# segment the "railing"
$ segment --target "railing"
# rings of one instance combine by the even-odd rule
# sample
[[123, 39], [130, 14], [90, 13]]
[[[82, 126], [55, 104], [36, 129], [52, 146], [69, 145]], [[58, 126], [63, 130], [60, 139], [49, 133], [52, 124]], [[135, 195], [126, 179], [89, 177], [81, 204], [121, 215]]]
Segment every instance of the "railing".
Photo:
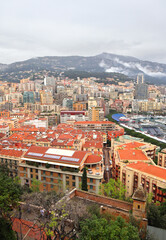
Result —
[[63, 167], [63, 168], [60, 169], [63, 171], [75, 172], [78, 173], [79, 171], [79, 169], [75, 169]]

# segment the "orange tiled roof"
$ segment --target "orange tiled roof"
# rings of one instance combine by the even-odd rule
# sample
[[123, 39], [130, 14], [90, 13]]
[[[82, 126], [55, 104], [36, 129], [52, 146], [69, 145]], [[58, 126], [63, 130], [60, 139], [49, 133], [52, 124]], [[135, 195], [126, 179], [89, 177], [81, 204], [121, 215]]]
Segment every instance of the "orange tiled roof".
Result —
[[151, 165], [143, 162], [138, 162], [136, 163], [132, 163], [127, 165], [127, 167], [128, 167], [141, 171], [141, 172], [149, 174], [159, 178], [161, 178], [165, 180], [166, 180], [166, 169], [155, 165]]
[[138, 160], [147, 161], [149, 160], [147, 156], [144, 154], [142, 150], [136, 149], [119, 149], [116, 151], [118, 151], [120, 159], [123, 160]]
[[102, 142], [91, 141], [89, 142], [85, 142], [85, 145], [84, 143], [83, 148], [88, 148], [93, 147], [98, 148], [102, 148], [103, 146]]
[[36, 139], [37, 142], [49, 142], [51, 141], [46, 138], [39, 138], [41, 139]]
[[132, 142], [120, 145], [117, 147], [123, 147], [129, 149], [138, 148], [143, 146], [147, 144], [139, 142], [134, 141], [136, 142]]
[[24, 152], [21, 150], [7, 149], [0, 149], [0, 155], [10, 156], [17, 157], [21, 157], [22, 156]]
[[85, 163], [86, 164], [95, 164], [99, 163], [102, 159], [100, 156], [94, 155], [89, 155], [86, 160]]
[[74, 125], [77, 125], [80, 124], [78, 125], [83, 124], [116, 124], [114, 122], [108, 121], [78, 121], [80, 122], [75, 122]]
[[[35, 146], [31, 146], [28, 150], [24, 156], [26, 158], [36, 159], [40, 159], [45, 161], [54, 162], [58, 162], [63, 164], [64, 163], [70, 164], [79, 165], [81, 162], [85, 157], [88, 152], [84, 151], [81, 151], [73, 150], [72, 156], [60, 155], [51, 153], [47, 153], [47, 150], [50, 149], [55, 149], [57, 148], [45, 147]], [[42, 155], [40, 156], [36, 156], [33, 154], [30, 153], [38, 153]], [[62, 150], [62, 154], [63, 154], [63, 150], [69, 151], [70, 152], [71, 150], [62, 149], [58, 149], [58, 150]], [[55, 159], [51, 156], [59, 156], [59, 158], [55, 158]], [[72, 159], [78, 159], [78, 161], [72, 161]], [[46, 153], [47, 157], [44, 156]], [[61, 158], [64, 157], [64, 159]], [[49, 156], [50, 154], [50, 158]]]
[[72, 139], [74, 137], [70, 134], [61, 134], [58, 139], [63, 139], [61, 140], [65, 139], [63, 140], [68, 139]]
[[15, 232], [20, 233], [20, 228], [24, 237], [27, 233], [27, 238], [30, 239], [41, 240], [39, 239], [46, 240], [47, 238], [47, 237], [43, 229], [42, 229], [36, 225], [34, 225], [34, 222], [32, 222], [22, 219], [21, 220], [16, 218], [15, 218], [13, 222], [12, 228]]

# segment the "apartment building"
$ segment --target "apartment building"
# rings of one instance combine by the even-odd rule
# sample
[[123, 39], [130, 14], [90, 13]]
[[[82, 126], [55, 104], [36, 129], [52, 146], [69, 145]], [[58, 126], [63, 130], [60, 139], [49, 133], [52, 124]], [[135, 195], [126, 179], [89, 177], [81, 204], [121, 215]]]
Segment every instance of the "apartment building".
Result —
[[160, 111], [162, 108], [162, 103], [160, 102], [156, 99], [149, 99], [147, 100], [135, 100], [132, 106], [133, 111], [147, 112], [148, 111]]
[[33, 103], [34, 105], [35, 101], [34, 92], [32, 91], [25, 91], [23, 94], [23, 101], [24, 105], [26, 103]]
[[102, 153], [103, 149], [103, 142], [101, 141], [86, 141], [84, 145], [83, 146], [83, 150], [85, 151], [98, 152]]
[[108, 140], [112, 141], [111, 140], [111, 139], [116, 138], [120, 136], [123, 136], [124, 134], [124, 128], [123, 128], [119, 126], [118, 126], [116, 130], [112, 131], [108, 131]]
[[10, 112], [8, 111], [4, 111], [0, 112], [0, 116], [1, 118], [5, 118], [8, 117], [6, 118], [10, 117]]
[[[124, 164], [132, 163], [137, 161], [138, 162], [145, 162], [150, 164], [154, 164], [154, 163], [152, 159], [150, 154], [150, 156], [147, 155], [146, 151], [142, 150], [141, 147], [144, 146], [144, 143], [135, 142], [131, 142], [126, 144], [120, 145], [114, 147], [113, 153], [113, 155], [111, 151], [111, 155], [113, 156], [112, 161], [112, 174], [114, 179], [120, 178], [120, 173], [122, 168]], [[146, 147], [146, 144], [145, 145]]]
[[97, 101], [92, 97], [89, 97], [88, 102], [88, 109], [94, 107], [98, 106], [97, 105]]
[[25, 152], [21, 150], [11, 148], [7, 147], [9, 148], [1, 149], [0, 152], [0, 162], [1, 164], [5, 164], [9, 169], [9, 174], [12, 178], [13, 177], [19, 176], [19, 165], [21, 161], [21, 157], [23, 156]]
[[114, 150], [121, 148], [124, 149], [139, 149], [143, 151], [147, 156], [154, 160], [155, 158], [156, 150], [157, 146], [150, 143], [147, 143], [140, 140], [142, 139], [138, 139], [139, 141], [138, 140], [137, 142], [137, 138], [129, 137], [131, 136], [123, 135], [125, 136], [120, 136], [118, 140], [113, 140], [111, 145]]
[[158, 152], [158, 163], [157, 164], [162, 167], [166, 168], [166, 149], [164, 149], [160, 152]]
[[84, 111], [61, 111], [60, 114], [60, 122], [62, 123], [66, 123], [68, 121], [74, 121], [72, 120], [77, 121], [85, 121], [86, 119], [86, 112]]
[[10, 132], [9, 129], [9, 125], [5, 124], [1, 125], [0, 126], [0, 133], [6, 134], [4, 135], [7, 137], [8, 137]]
[[53, 190], [65, 192], [67, 188], [68, 189], [76, 188], [80, 188], [82, 180], [81, 181], [82, 176], [83, 168], [86, 167], [88, 168], [87, 179], [88, 184], [88, 188], [90, 192], [98, 193], [100, 184], [103, 178], [103, 166], [102, 157], [96, 155], [92, 155], [90, 152], [82, 151], [71, 150], [51, 148], [47, 147], [31, 146], [22, 159], [21, 158], [22, 162], [20, 164], [20, 177], [22, 185], [26, 184], [29, 186], [31, 186], [33, 179], [37, 179], [41, 182], [40, 189], [42, 191], [49, 191]]
[[81, 122], [76, 122], [74, 123], [74, 127], [76, 127], [76, 129], [79, 129], [91, 131], [93, 130], [106, 132], [114, 130], [116, 128], [116, 124], [112, 122], [108, 121], [84, 121], [86, 122], [79, 121]]
[[87, 109], [87, 103], [85, 102], [75, 102], [77, 103], [73, 103], [73, 110], [76, 111], [86, 111]]
[[127, 197], [132, 196], [133, 193], [137, 188], [141, 184], [146, 192], [148, 193], [152, 193], [154, 202], [158, 201], [162, 202], [166, 200], [166, 193], [161, 190], [166, 189], [166, 169], [165, 169], [161, 167], [143, 162], [135, 162], [130, 164], [124, 165], [122, 166], [120, 176], [120, 180], [125, 184], [126, 188], [126, 195]]
[[103, 121], [104, 119], [104, 112], [102, 107], [91, 107], [93, 108], [89, 108], [88, 113], [89, 122], [90, 121]]
[[49, 91], [41, 91], [40, 94], [41, 104], [44, 105], [52, 105], [53, 103], [53, 97], [51, 92]]
[[10, 117], [8, 118], [1, 118], [0, 120], [0, 124], [5, 125], [7, 124], [9, 127], [10, 132], [12, 128], [17, 128], [18, 126], [18, 120], [19, 119]]
[[50, 111], [58, 112], [60, 108], [60, 106], [55, 104], [52, 104], [48, 105], [40, 105], [40, 111], [43, 112], [52, 112]]

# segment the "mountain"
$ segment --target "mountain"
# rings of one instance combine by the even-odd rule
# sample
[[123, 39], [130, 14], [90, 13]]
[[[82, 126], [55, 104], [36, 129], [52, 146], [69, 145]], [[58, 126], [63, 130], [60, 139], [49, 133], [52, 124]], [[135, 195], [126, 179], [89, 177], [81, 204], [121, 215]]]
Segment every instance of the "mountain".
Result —
[[21, 77], [27, 75], [24, 73], [34, 74], [38, 72], [48, 71], [51, 72], [58, 72], [71, 70], [75, 71], [98, 72], [106, 72], [111, 73], [115, 72], [127, 75], [128, 76], [134, 78], [136, 77], [138, 73], [145, 73], [145, 81], [152, 83], [166, 83], [166, 64], [156, 63], [158, 62], [143, 61], [133, 57], [119, 55], [108, 53], [103, 53], [98, 55], [88, 57], [78, 56], [58, 57], [50, 56], [34, 58], [24, 61], [14, 63], [10, 64], [0, 64], [0, 78], [3, 79], [7, 78], [9, 75], [13, 77], [15, 76], [19, 79]]

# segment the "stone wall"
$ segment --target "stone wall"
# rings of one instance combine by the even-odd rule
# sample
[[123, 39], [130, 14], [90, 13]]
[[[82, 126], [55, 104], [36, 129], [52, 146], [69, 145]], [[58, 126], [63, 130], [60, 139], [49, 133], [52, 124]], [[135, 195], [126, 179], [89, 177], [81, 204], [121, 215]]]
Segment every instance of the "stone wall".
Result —
[[130, 203], [116, 199], [110, 198], [103, 196], [95, 194], [80, 190], [74, 189], [71, 193], [70, 198], [73, 198], [74, 196], [85, 199], [98, 203], [102, 205], [110, 207], [119, 209], [120, 210], [124, 210], [122, 211], [129, 212], [131, 210], [132, 210], [133, 205], [134, 204]]

